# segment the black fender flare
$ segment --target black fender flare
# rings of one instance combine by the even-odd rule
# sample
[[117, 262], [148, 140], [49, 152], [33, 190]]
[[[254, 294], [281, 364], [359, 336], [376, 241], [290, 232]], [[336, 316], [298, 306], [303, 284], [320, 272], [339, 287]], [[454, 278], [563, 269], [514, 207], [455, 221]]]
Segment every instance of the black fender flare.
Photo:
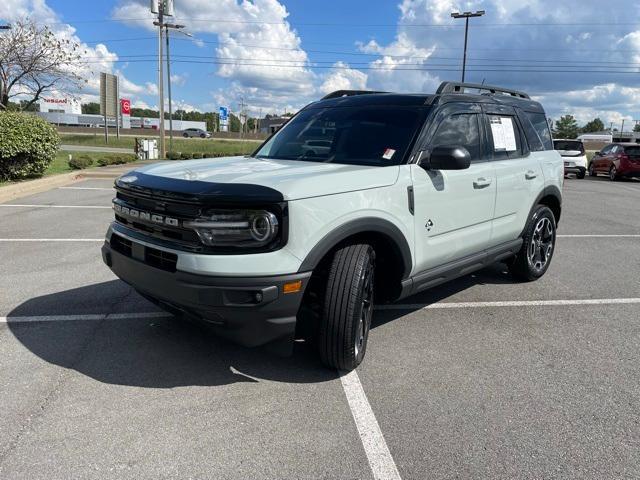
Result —
[[561, 191], [556, 185], [551, 185], [544, 188], [536, 198], [532, 205], [530, 209], [529, 215], [521, 233], [519, 238], [523, 238], [530, 219], [533, 212], [537, 205], [540, 204], [541, 199], [546, 197], [551, 196], [556, 198], [560, 206], [560, 211], [556, 220], [556, 227], [559, 222], [562, 204], [562, 195]]
[[406, 279], [409, 275], [413, 267], [411, 250], [406, 238], [397, 226], [390, 221], [374, 217], [363, 217], [345, 223], [336, 228], [326, 235], [312, 248], [303, 261], [298, 272], [305, 272], [313, 270], [319, 264], [323, 257], [342, 241], [356, 234], [368, 232], [375, 232], [386, 236], [397, 248], [403, 262], [403, 270], [402, 279]]

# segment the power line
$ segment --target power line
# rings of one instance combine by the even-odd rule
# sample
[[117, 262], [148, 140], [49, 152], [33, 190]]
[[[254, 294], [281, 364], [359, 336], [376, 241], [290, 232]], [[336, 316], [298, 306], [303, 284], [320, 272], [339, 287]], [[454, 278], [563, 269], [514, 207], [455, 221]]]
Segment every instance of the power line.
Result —
[[[254, 63], [223, 62], [212, 60], [173, 60], [173, 63], [221, 65], [263, 67], [295, 68], [324, 69], [352, 69], [348, 66], [330, 65], [315, 66], [307, 64], [291, 65], [276, 64]], [[536, 67], [525, 67], [521, 66], [517, 69], [511, 68], [469, 68], [468, 71], [479, 72], [525, 73], [598, 73], [611, 75], [611, 70], [589, 70], [581, 69], [549, 70]], [[438, 71], [461, 71], [453, 65], [445, 65], [441, 67], [429, 68], [409, 68], [389, 67], [367, 66], [357, 68], [361, 70], [402, 71], [423, 71], [427, 72]], [[116, 62], [141, 63], [156, 62], [152, 59], [135, 59], [131, 60], [114, 61]], [[631, 71], [616, 71], [615, 74], [638, 74], [637, 70]], [[76, 64], [84, 64], [101, 63], [103, 62], [73, 62]], [[446, 66], [450, 66], [454, 68], [442, 68]]]
[[[463, 25], [457, 25], [453, 23], [408, 23], [404, 22], [390, 23], [363, 23], [341, 22], [297, 22], [277, 21], [271, 22], [265, 21], [226, 19], [202, 17], [175, 17], [175, 21], [188, 22], [202, 22], [220, 24], [246, 24], [269, 25], [314, 26], [341, 27], [371, 27], [375, 28], [394, 27], [410, 27], [463, 28]], [[557, 27], [580, 26], [601, 27], [624, 26], [637, 26], [638, 22], [513, 22], [505, 23], [478, 23], [476, 28], [497, 27], [524, 26]], [[48, 25], [83, 24], [115, 22], [138, 21], [154, 21], [153, 15], [146, 17], [129, 17], [98, 19], [70, 20], [55, 22], [47, 22]]]

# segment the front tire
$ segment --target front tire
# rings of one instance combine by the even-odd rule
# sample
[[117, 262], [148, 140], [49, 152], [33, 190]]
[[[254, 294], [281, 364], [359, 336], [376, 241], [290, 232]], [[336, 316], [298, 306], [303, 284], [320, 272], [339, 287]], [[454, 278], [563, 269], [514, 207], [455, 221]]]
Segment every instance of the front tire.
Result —
[[584, 179], [585, 177], [585, 171], [584, 169], [580, 169], [576, 174], [577, 179]]
[[374, 296], [375, 252], [371, 246], [366, 244], [346, 245], [336, 251], [330, 264], [318, 335], [318, 347], [321, 360], [325, 365], [343, 370], [354, 370], [362, 361], [365, 355], [369, 331], [373, 314]]
[[589, 176], [594, 177], [598, 176], [597, 175], [597, 171], [596, 173], [595, 167], [593, 163], [592, 162], [589, 166]]
[[546, 206], [542, 205], [538, 205], [531, 217], [526, 227], [523, 239], [523, 244], [520, 250], [509, 266], [510, 271], [514, 277], [526, 281], [533, 281], [543, 276], [550, 264], [555, 249], [556, 233], [556, 225], [555, 218], [552, 211]]
[[610, 168], [609, 173], [609, 177], [611, 181], [616, 181], [617, 179], [617, 170], [614, 164]]

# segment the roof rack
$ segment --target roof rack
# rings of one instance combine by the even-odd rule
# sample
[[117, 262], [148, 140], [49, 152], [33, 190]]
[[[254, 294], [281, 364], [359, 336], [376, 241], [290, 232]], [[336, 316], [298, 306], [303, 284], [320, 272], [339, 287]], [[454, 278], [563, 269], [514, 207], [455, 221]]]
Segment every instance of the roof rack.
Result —
[[526, 99], [530, 99], [529, 95], [523, 92], [515, 90], [499, 87], [482, 84], [476, 84], [446, 81], [441, 83], [436, 92], [437, 94], [452, 93], [465, 93], [466, 89], [478, 90], [485, 91], [490, 94], [500, 93], [501, 94], [505, 94], [516, 97]]
[[348, 96], [362, 95], [371, 94], [384, 93], [388, 92], [378, 91], [356, 90], [338, 90], [328, 94], [324, 96], [321, 100], [331, 99], [336, 98]]

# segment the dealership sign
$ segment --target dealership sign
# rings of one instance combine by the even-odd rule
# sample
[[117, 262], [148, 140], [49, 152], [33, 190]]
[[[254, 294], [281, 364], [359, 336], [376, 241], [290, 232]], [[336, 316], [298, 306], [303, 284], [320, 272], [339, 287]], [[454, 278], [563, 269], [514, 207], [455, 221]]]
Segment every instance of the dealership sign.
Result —
[[131, 115], [131, 103], [129, 99], [122, 99], [120, 100], [121, 112], [123, 116], [127, 116]]

